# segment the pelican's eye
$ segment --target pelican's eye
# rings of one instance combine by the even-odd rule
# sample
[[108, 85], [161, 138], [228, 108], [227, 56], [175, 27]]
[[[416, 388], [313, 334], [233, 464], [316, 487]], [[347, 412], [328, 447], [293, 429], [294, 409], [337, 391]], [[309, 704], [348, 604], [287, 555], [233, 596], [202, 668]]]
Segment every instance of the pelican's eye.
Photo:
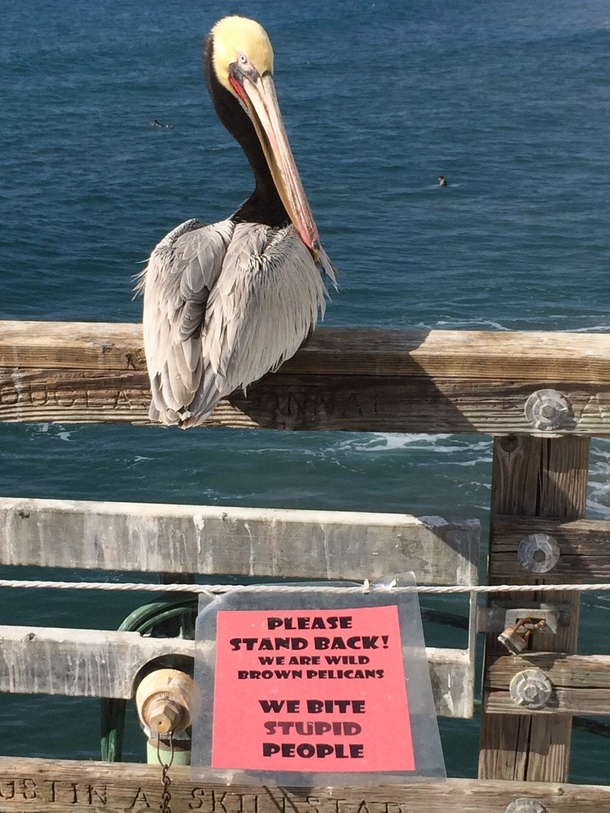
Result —
[[248, 60], [247, 55], [243, 53], [239, 53], [238, 60], [241, 65], [243, 65], [247, 64]]

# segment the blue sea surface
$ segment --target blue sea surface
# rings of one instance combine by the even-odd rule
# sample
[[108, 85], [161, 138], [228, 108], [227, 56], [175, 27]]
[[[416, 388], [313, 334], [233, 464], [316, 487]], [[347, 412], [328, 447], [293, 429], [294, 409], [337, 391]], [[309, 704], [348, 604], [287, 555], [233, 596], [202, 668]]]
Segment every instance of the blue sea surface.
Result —
[[[286, 126], [326, 250], [341, 272], [341, 288], [327, 310], [326, 325], [352, 327], [610, 331], [610, 267], [608, 143], [610, 128], [610, 7], [607, 0], [502, 3], [479, 0], [416, 0], [408, 4], [269, 0], [195, 5], [178, 0], [73, 0], [66, 2], [3, 0], [0, 36], [0, 319], [35, 320], [139, 321], [142, 303], [132, 299], [133, 278], [160, 237], [190, 216], [210, 222], [226, 217], [250, 194], [252, 181], [246, 159], [216, 119], [202, 79], [201, 52], [206, 30], [227, 12], [256, 17], [270, 33], [276, 56], [275, 80]], [[9, 496], [373, 510], [479, 518], [487, 529], [492, 441], [482, 436], [291, 433], [226, 430], [179, 431], [121, 426], [0, 425], [0, 494]], [[94, 700], [8, 696], [0, 698], [2, 753], [95, 759], [99, 752], [98, 707]], [[142, 597], [19, 591], [0, 593], [0, 622], [114, 628]], [[479, 723], [441, 720], [448, 773], [457, 776], [476, 775]], [[608, 782], [609, 740], [575, 731], [571, 781]], [[583, 652], [609, 653], [610, 594], [583, 598], [580, 645]], [[593, 441], [588, 517], [610, 519], [610, 441]], [[125, 758], [144, 759], [143, 739], [131, 719]], [[430, 630], [446, 645], [463, 643], [454, 630]], [[172, 129], [150, 126], [155, 118]]]

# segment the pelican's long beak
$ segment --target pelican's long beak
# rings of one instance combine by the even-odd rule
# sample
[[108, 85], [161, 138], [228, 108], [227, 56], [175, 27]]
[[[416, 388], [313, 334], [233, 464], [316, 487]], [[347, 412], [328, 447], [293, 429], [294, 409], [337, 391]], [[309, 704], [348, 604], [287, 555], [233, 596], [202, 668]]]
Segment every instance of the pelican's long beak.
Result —
[[320, 247], [318, 231], [292, 154], [279, 108], [273, 80], [270, 73], [266, 73], [261, 76], [254, 72], [242, 75], [242, 83], [232, 82], [254, 125], [279, 195], [292, 222], [304, 243], [312, 253], [315, 261], [319, 259]]

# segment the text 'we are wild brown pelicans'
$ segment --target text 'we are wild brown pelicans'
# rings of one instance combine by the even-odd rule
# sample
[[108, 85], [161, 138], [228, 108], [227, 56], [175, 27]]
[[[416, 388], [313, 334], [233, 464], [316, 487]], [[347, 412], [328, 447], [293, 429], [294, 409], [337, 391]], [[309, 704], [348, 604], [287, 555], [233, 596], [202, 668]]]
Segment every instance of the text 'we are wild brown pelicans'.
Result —
[[255, 381], [293, 355], [308, 335], [325, 309], [326, 277], [335, 282], [334, 269], [323, 249], [284, 129], [273, 82], [273, 51], [267, 34], [256, 21], [234, 16], [221, 19], [208, 34], [204, 56], [205, 79], [218, 117], [245, 152], [255, 177], [255, 189], [249, 199], [228, 219], [209, 225], [190, 219], [169, 233], [154, 249], [137, 287], [144, 293], [143, 324], [145, 350], [152, 391], [150, 419], [185, 428], [203, 423], [221, 398]]

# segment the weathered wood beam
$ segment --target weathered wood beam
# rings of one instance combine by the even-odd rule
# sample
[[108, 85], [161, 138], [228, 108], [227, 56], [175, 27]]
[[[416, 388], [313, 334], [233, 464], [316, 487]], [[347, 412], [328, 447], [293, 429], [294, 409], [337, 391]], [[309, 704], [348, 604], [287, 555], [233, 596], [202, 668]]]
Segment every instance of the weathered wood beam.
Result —
[[[498, 657], [489, 664], [485, 680], [485, 708], [487, 712], [508, 713], [548, 714], [559, 712], [574, 714], [593, 714], [610, 715], [610, 656], [582, 656], [548, 652], [527, 652], [520, 656], [507, 655]], [[553, 688], [550, 698], [544, 707], [530, 711], [515, 703], [509, 694], [509, 684], [513, 677], [524, 669], [539, 668], [551, 682]]]
[[142, 667], [152, 660], [170, 655], [194, 656], [194, 641], [181, 638], [167, 638], [145, 637], [136, 632], [16, 626], [0, 626], [0, 691], [10, 693], [127, 698], [133, 697], [134, 680]]
[[[485, 813], [505, 811], [508, 805], [518, 799], [535, 799], [549, 813], [582, 813], [589, 810], [606, 810], [610, 804], [610, 786], [490, 781], [460, 779], [404, 785], [352, 786], [346, 779], [346, 787], [294, 789], [269, 786], [215, 785], [192, 780], [187, 766], [175, 766], [170, 770], [172, 807], [176, 813], [197, 810], [207, 813], [355, 813], [452, 813]], [[128, 763], [110, 763], [1, 757], [0, 762], [0, 813], [17, 813], [24, 810], [30, 813], [83, 813], [98, 809], [114, 813], [159, 808], [162, 790], [159, 766]]]
[[497, 515], [492, 520], [492, 552], [490, 558], [490, 575], [500, 575], [512, 581], [530, 583], [532, 574], [521, 562], [518, 554], [519, 546], [526, 537], [537, 534], [549, 535], [557, 542], [560, 552], [559, 560], [552, 570], [543, 573], [546, 582], [608, 582], [610, 578], [610, 521], [577, 519], [570, 521], [532, 517], [514, 517]]
[[[610, 335], [595, 334], [479, 332], [469, 331], [400, 331], [319, 329], [305, 346], [274, 375], [268, 375], [249, 389], [247, 397], [240, 392], [220, 403], [208, 425], [312, 430], [448, 432], [499, 434], [535, 432], [524, 411], [526, 399], [536, 390], [552, 388], [561, 392], [570, 404], [563, 425], [556, 430], [561, 434], [610, 435]], [[150, 395], [139, 324], [0, 322], [0, 421], [85, 423], [92, 422], [146, 423]]]
[[519, 714], [550, 719], [553, 715], [562, 714], [565, 718], [559, 717], [558, 720], [567, 719], [571, 722], [571, 715], [610, 715], [610, 689], [576, 689], [557, 687], [553, 692], [553, 696], [547, 705], [543, 708], [532, 711], [518, 707], [513, 701], [508, 691], [496, 690], [490, 692], [485, 698], [484, 709], [487, 713], [512, 715]]
[[425, 647], [437, 717], [446, 717], [468, 719], [474, 715], [475, 654], [474, 647], [464, 650], [456, 649]]
[[[0, 626], [0, 692], [27, 694], [128, 698], [133, 696], [136, 678], [143, 667], [155, 659], [172, 655], [192, 658], [195, 654], [195, 641], [178, 638], [143, 637], [134, 632], [15, 626]], [[436, 709], [439, 716], [469, 718], [473, 712], [473, 667], [468, 650], [427, 648], [427, 655]]]
[[[575, 383], [610, 383], [610, 334], [575, 333], [433, 330], [389, 330], [318, 328], [306, 345], [282, 367], [285, 372], [299, 374], [399, 376], [413, 375], [526, 380], [550, 379]], [[146, 370], [142, 348], [141, 325], [132, 323], [111, 323], [0, 321], [0, 367], [18, 367], [24, 369], [49, 369]]]
[[[497, 515], [509, 515], [578, 520], [585, 514], [589, 459], [589, 438], [567, 437], [549, 439], [513, 436], [495, 439], [492, 473], [492, 493], [491, 504], [492, 526]], [[495, 635], [487, 635], [484, 669], [479, 776], [485, 779], [520, 779], [534, 781], [566, 781], [568, 776], [571, 739], [571, 715], [499, 714], [487, 709], [486, 671], [497, 655], [506, 653]], [[570, 619], [567, 625], [558, 627], [556, 635], [534, 633], [528, 642], [529, 650], [553, 650], [560, 653], [575, 654], [578, 635], [579, 599], [572, 593], [545, 593], [544, 602], [570, 605]], [[510, 578], [491, 561], [490, 566], [494, 573], [490, 578], [491, 583], [500, 583]], [[488, 597], [490, 601], [522, 601], [522, 596], [505, 594]], [[545, 583], [546, 574], [530, 574], [529, 583]], [[496, 555], [492, 537], [490, 548], [490, 560]]]
[[298, 577], [316, 579], [370, 579], [413, 570], [420, 584], [477, 584], [480, 529], [478, 520], [447, 521], [439, 517], [417, 518], [407, 514], [397, 514], [107, 502], [0, 498], [0, 564], [132, 571], [238, 575], [266, 577]]

